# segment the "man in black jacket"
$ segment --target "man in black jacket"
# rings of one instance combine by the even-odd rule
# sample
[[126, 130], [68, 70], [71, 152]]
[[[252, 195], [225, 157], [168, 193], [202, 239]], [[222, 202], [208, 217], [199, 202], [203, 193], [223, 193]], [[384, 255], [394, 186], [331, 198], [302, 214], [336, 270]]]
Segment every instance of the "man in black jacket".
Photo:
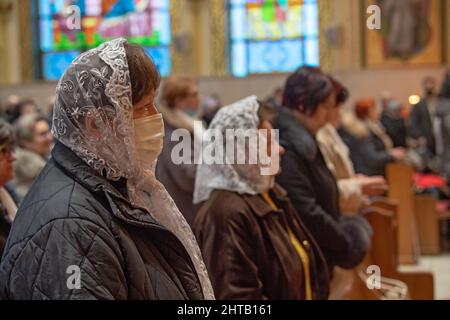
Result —
[[408, 125], [408, 136], [413, 139], [418, 141], [418, 142], [427, 146], [428, 151], [431, 155], [435, 155], [435, 138], [433, 129], [436, 112], [437, 96], [435, 79], [431, 77], [426, 77], [423, 81], [424, 95], [419, 103], [413, 106]]

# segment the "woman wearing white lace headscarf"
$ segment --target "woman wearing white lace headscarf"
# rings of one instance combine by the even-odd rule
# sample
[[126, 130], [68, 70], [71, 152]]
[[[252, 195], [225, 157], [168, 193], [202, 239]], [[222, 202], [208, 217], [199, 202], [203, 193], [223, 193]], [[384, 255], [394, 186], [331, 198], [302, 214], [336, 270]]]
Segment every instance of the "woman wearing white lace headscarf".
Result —
[[[328, 273], [325, 261], [317, 245], [299, 218], [286, 193], [282, 188], [273, 182], [277, 170], [269, 171], [262, 170], [277, 163], [283, 150], [276, 141], [271, 122], [275, 114], [271, 108], [259, 102], [254, 95], [219, 110], [209, 128], [217, 139], [213, 139], [205, 144], [202, 161], [197, 170], [194, 201], [203, 204], [195, 219], [194, 230], [200, 245], [212, 282], [216, 297], [222, 299], [325, 299], [328, 295]], [[223, 153], [225, 157], [223, 162], [216, 161], [216, 153], [209, 155], [206, 150], [219, 150], [233, 139], [238, 140], [247, 134], [249, 142], [244, 146], [238, 144]], [[256, 132], [257, 140], [252, 142], [252, 132]], [[263, 160], [265, 152], [272, 162]], [[253, 155], [258, 154], [256, 161], [251, 161]], [[218, 132], [224, 135], [222, 139], [217, 138]], [[246, 160], [238, 163], [239, 156]], [[228, 134], [235, 130], [236, 136]], [[268, 130], [257, 132], [258, 128]]]
[[57, 141], [52, 156], [20, 207], [7, 244], [0, 269], [0, 298], [12, 299], [213, 299], [213, 293], [200, 251], [190, 228], [163, 186], [156, 179], [154, 173], [155, 164], [162, 147], [163, 124], [161, 115], [154, 106], [155, 94], [159, 84], [159, 76], [155, 66], [140, 47], [129, 44], [123, 39], [115, 39], [80, 55], [67, 69], [57, 85], [52, 132]]

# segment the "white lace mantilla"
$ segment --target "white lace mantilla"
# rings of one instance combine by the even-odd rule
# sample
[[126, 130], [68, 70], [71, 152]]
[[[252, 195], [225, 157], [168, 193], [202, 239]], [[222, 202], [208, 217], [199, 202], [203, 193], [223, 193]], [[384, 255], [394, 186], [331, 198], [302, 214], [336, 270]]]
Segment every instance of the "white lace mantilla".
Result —
[[[161, 224], [177, 236], [184, 245], [192, 260], [200, 280], [205, 298], [213, 299], [214, 295], [204, 262], [193, 232], [162, 184], [155, 178], [154, 169], [156, 163], [147, 168], [140, 166], [135, 148], [131, 83], [124, 44], [127, 40], [120, 38], [105, 43], [96, 48], [83, 53], [72, 62], [57, 84], [53, 118], [52, 132], [55, 138], [72, 150], [85, 162], [99, 173], [105, 175], [110, 180], [115, 181], [123, 177], [127, 179], [128, 193], [132, 204], [145, 208]], [[86, 128], [85, 118], [90, 116], [94, 119], [97, 130]]]

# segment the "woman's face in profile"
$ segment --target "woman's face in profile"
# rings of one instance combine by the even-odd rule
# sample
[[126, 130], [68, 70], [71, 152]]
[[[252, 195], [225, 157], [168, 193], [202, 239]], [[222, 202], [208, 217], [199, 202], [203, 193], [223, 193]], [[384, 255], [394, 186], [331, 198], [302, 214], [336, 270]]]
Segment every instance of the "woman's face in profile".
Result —
[[158, 109], [156, 108], [155, 104], [156, 94], [157, 96], [156, 90], [152, 90], [147, 94], [139, 101], [133, 106], [133, 119], [139, 119], [145, 117], [154, 115], [159, 113]]
[[5, 146], [0, 146], [0, 187], [1, 187], [13, 178], [13, 162], [16, 160], [12, 146], [8, 145], [3, 145]]
[[335, 107], [336, 96], [334, 92], [328, 96], [328, 97], [324, 102], [320, 103], [314, 113], [309, 117], [310, 126], [313, 136], [325, 125], [329, 122], [330, 117], [330, 113]]
[[[266, 120], [263, 120], [260, 124], [258, 129], [266, 129], [268, 135], [267, 135], [265, 143], [267, 144], [266, 148], [268, 157], [278, 162], [276, 165], [279, 169], [274, 175], [278, 175], [281, 171], [281, 166], [279, 165], [280, 159], [280, 158], [284, 153], [284, 149], [272, 136], [273, 131], [273, 127], [272, 123]], [[272, 156], [272, 151], [276, 152], [278, 154], [273, 155]], [[276, 145], [271, 145], [274, 143]], [[270, 164], [273, 165], [275, 164]]]

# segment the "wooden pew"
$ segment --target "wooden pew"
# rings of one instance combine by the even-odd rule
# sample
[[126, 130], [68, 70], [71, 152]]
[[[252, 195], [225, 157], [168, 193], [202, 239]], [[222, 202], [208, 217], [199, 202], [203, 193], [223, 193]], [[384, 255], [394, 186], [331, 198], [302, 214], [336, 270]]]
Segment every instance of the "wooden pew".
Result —
[[372, 246], [364, 260], [358, 267], [353, 270], [340, 270], [340, 276], [346, 277], [350, 286], [345, 291], [330, 295], [330, 299], [362, 300], [377, 300], [383, 297], [380, 291], [368, 289], [366, 282], [367, 278], [367, 267], [371, 265], [376, 265], [380, 267], [382, 277], [386, 277], [392, 279], [394, 284], [398, 283], [398, 287], [402, 287], [402, 283], [406, 284], [408, 292], [408, 298], [422, 300], [430, 300], [434, 299], [434, 283], [433, 274], [426, 272], [398, 272], [399, 260], [398, 255], [397, 236], [398, 223], [397, 218], [397, 202], [386, 198], [379, 198], [373, 200], [370, 205], [363, 209], [363, 213], [371, 225], [374, 232], [372, 240]]
[[397, 206], [395, 202], [379, 200], [373, 202], [366, 210], [368, 212], [366, 216], [374, 231], [372, 246], [368, 263], [371, 263], [380, 266], [382, 275], [391, 278], [403, 281], [407, 284], [411, 299], [416, 300], [430, 300], [434, 299], [434, 283], [433, 274], [429, 272], [399, 272], [398, 268], [400, 260], [398, 256], [398, 248], [395, 243], [398, 237], [397, 233], [399, 228]]
[[403, 163], [390, 163], [386, 169], [386, 175], [389, 187], [388, 197], [398, 203], [397, 215], [398, 229], [397, 234], [398, 256], [400, 264], [413, 264], [417, 263], [420, 250], [415, 214], [414, 213], [414, 197], [412, 176], [414, 171], [410, 165]]
[[[425, 255], [438, 255], [441, 251], [441, 235], [444, 236], [448, 231], [446, 228], [446, 223], [450, 218], [450, 212], [447, 207], [449, 205], [444, 201], [439, 201], [430, 195], [419, 194], [415, 196], [415, 211], [418, 227], [421, 253]], [[442, 233], [440, 228], [440, 227], [442, 227]]]
[[436, 255], [440, 253], [440, 241], [439, 218], [436, 199], [430, 195], [425, 195], [417, 194], [415, 197], [415, 212], [418, 228], [420, 248], [421, 254], [428, 255]]

